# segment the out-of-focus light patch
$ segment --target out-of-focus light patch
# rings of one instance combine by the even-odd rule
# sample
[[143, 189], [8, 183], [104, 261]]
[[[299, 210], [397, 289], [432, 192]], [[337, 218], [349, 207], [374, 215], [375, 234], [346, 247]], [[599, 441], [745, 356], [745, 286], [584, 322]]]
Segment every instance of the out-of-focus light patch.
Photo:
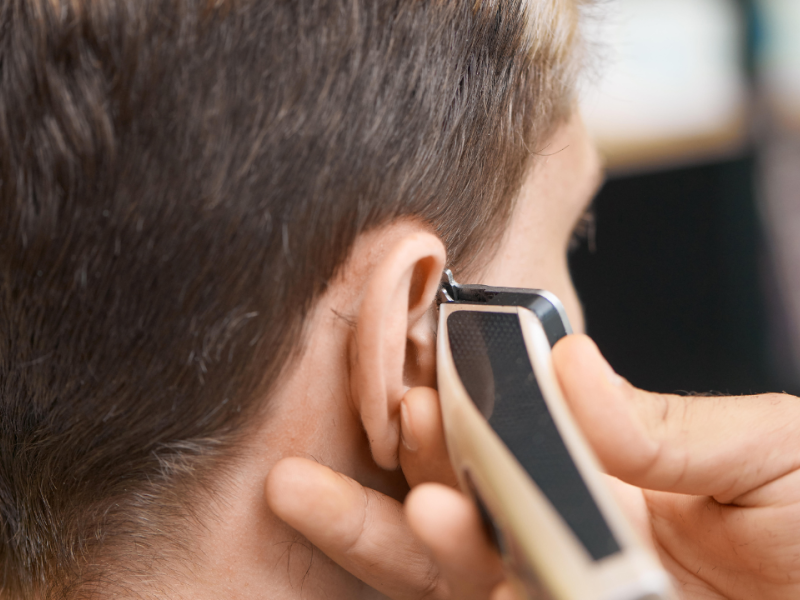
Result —
[[743, 28], [740, 15], [733, 0], [616, 0], [602, 5], [608, 13], [586, 21], [590, 50], [597, 49], [597, 81], [587, 81], [582, 92], [581, 107], [588, 126], [606, 157], [610, 167], [629, 168], [665, 165], [702, 159], [738, 148], [744, 139], [747, 89], [742, 62], [743, 48]]
[[766, 245], [775, 279], [775, 287], [770, 293], [771, 309], [769, 313], [773, 363], [784, 389], [800, 390], [800, 253], [800, 156], [800, 0], [757, 0], [756, 5], [758, 17], [757, 56], [759, 89], [769, 116], [762, 120], [758, 147], [759, 189], [759, 207], [766, 234]]
[[780, 119], [786, 123], [800, 128], [800, 0], [758, 0], [757, 4], [761, 18], [760, 34], [758, 38], [759, 77], [768, 100]]

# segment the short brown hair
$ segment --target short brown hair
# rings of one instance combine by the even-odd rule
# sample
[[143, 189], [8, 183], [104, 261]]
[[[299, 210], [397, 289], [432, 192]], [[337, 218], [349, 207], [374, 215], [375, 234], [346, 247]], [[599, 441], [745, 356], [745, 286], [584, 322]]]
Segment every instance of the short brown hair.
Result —
[[403, 217], [419, 219], [440, 234], [456, 270], [471, 264], [499, 238], [534, 152], [571, 108], [577, 43], [575, 2], [556, 0], [395, 1], [355, 0], [4, 0], [0, 14], [0, 593], [28, 597], [75, 597], [136, 581], [136, 560], [112, 560], [133, 546], [171, 548], [179, 555], [204, 492], [212, 494], [220, 464], [229, 459], [269, 391], [300, 349], [304, 317], [345, 261], [356, 235]]

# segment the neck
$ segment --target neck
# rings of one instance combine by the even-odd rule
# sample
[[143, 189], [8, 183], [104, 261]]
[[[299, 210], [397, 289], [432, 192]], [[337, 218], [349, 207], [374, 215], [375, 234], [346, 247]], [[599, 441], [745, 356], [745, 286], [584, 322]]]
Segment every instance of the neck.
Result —
[[270, 512], [264, 498], [264, 480], [272, 465], [282, 458], [293, 456], [311, 458], [368, 486], [399, 499], [407, 492], [407, 485], [400, 471], [388, 472], [375, 465], [359, 416], [349, 401], [347, 336], [336, 330], [348, 325], [334, 322], [316, 329], [304, 354], [281, 389], [272, 396], [262, 425], [249, 443], [242, 461], [230, 479], [229, 493], [209, 511], [213, 515], [199, 541], [201, 562], [185, 580], [186, 584], [176, 591], [176, 597], [198, 599], [226, 597], [244, 600], [305, 598], [350, 599], [383, 597], [335, 564], [299, 534]]

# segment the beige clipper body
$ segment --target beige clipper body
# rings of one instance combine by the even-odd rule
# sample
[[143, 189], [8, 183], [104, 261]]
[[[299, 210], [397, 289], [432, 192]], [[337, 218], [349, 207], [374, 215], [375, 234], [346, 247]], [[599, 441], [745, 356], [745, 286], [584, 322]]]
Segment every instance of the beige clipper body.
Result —
[[524, 598], [559, 600], [666, 600], [674, 597], [670, 580], [653, 551], [641, 542], [607, 487], [596, 458], [571, 416], [553, 371], [550, 351], [553, 344], [571, 330], [562, 306], [556, 297], [544, 291], [457, 285], [447, 272], [441, 295], [437, 349], [438, 385], [448, 451], [463, 490], [474, 498], [506, 564], [510, 577]]

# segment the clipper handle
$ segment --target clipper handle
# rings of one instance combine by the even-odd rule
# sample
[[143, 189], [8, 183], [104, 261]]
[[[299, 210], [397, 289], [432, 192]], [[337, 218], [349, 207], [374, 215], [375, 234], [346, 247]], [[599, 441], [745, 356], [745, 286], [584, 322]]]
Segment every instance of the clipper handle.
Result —
[[467, 303], [442, 303], [438, 341], [438, 373], [440, 397], [448, 449], [463, 489], [476, 499], [491, 527], [510, 572], [530, 598], [561, 600], [663, 600], [671, 597], [669, 580], [652, 551], [642, 545], [603, 482], [598, 463], [571, 416], [553, 374], [548, 337], [535, 313], [525, 308]]

